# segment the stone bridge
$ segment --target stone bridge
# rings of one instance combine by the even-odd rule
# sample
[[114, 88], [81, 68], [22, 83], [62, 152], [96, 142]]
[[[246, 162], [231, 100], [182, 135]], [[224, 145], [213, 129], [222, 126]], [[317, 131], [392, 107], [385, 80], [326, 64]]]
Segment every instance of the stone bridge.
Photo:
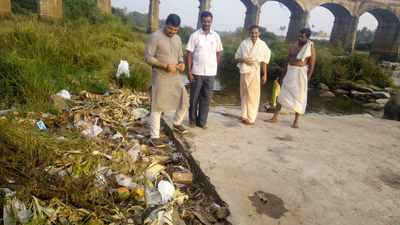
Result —
[[[63, 16], [63, 0], [37, 0], [39, 8], [39, 12], [38, 12], [41, 18], [62, 18]], [[7, 16], [11, 15], [11, 7], [13, 0], [0, 0], [0, 17]], [[100, 10], [103, 14], [111, 14], [111, 0], [97, 0], [97, 4]]]
[[[291, 11], [291, 17], [286, 38], [290, 43], [296, 40], [299, 30], [308, 26], [309, 13], [316, 7], [320, 6], [328, 9], [334, 15], [335, 19], [333, 28], [329, 42], [340, 45], [350, 52], [354, 49], [359, 18], [363, 14], [367, 12], [371, 13], [378, 21], [378, 27], [375, 34], [375, 38], [371, 52], [372, 54], [382, 56], [386, 58], [395, 58], [399, 56], [400, 48], [400, 0], [230, 0], [233, 1], [241, 1], [247, 8], [244, 23], [244, 27], [248, 27], [254, 24], [259, 24], [262, 5], [269, 1], [273, 1], [278, 2], [286, 6]], [[159, 8], [160, 0], [150, 0], [149, 7], [149, 24], [148, 31], [151, 32], [158, 29], [159, 17]], [[211, 4], [213, 0], [199, 0], [199, 12], [211, 9]], [[197, 27], [201, 24], [199, 20]]]
[[[335, 18], [334, 24], [329, 42], [343, 46], [348, 51], [353, 51], [355, 43], [359, 17], [366, 12], [371, 13], [378, 20], [378, 27], [375, 34], [375, 38], [371, 52], [372, 54], [382, 56], [386, 58], [394, 58], [399, 56], [400, 50], [400, 0], [230, 0], [233, 1], [241, 1], [247, 9], [244, 21], [244, 27], [248, 27], [254, 24], [259, 24], [262, 5], [269, 1], [276, 1], [286, 6], [291, 11], [291, 16], [286, 39], [290, 42], [295, 41], [299, 30], [304, 27], [308, 26], [309, 13], [316, 7], [320, 6], [326, 8], [331, 11]], [[61, 18], [63, 15], [63, 0], [39, 0], [39, 16], [47, 18]], [[149, 20], [148, 31], [151, 32], [159, 28], [159, 12], [160, 0], [147, 0], [149, 3]], [[0, 0], [0, 16], [11, 14], [11, 0]], [[101, 11], [105, 14], [111, 14], [111, 0], [96, 0]], [[197, 0], [199, 3], [199, 12], [211, 9], [213, 0]], [[201, 23], [198, 21], [198, 28]]]

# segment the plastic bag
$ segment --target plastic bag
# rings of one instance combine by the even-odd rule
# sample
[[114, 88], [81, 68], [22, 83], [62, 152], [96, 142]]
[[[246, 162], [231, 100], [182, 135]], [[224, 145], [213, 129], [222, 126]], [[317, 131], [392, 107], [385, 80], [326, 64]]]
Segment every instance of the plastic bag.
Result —
[[91, 126], [87, 129], [83, 131], [82, 130], [82, 134], [91, 138], [94, 138], [98, 136], [103, 130], [102, 128], [97, 125], [98, 119], [96, 118], [94, 125]]
[[116, 174], [116, 180], [119, 185], [126, 187], [129, 189], [133, 189], [137, 187], [137, 184], [133, 182], [132, 178], [122, 174], [118, 174], [117, 176]]
[[70, 100], [71, 98], [71, 94], [66, 90], [64, 89], [60, 91], [55, 95], [62, 97], [63, 99]]
[[159, 205], [163, 204], [162, 203], [162, 198], [160, 192], [156, 189], [145, 189], [145, 195], [146, 205], [149, 207]]
[[170, 182], [163, 180], [158, 183], [158, 191], [160, 192], [161, 196], [162, 204], [166, 204], [167, 203], [172, 199], [175, 192], [175, 187]]
[[13, 196], [12, 198], [6, 200], [3, 210], [3, 223], [6, 225], [24, 224], [28, 222], [32, 215], [32, 211], [28, 208], [27, 208], [25, 204]]
[[124, 76], [129, 78], [130, 76], [129, 64], [128, 61], [124, 60], [120, 60], [120, 61], [116, 75], [117, 78], [120, 78], [121, 76], [122, 75], [126, 75]]
[[141, 119], [145, 117], [149, 114], [149, 111], [147, 109], [141, 108], [136, 108], [138, 109], [134, 109], [132, 112], [132, 114], [135, 120], [137, 120]]
[[39, 130], [47, 130], [47, 128], [45, 124], [41, 119], [40, 121], [36, 122], [36, 124]]

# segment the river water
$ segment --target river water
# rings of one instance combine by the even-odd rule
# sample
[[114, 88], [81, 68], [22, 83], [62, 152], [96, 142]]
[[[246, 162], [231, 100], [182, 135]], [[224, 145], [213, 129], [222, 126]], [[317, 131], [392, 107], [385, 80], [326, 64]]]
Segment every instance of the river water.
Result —
[[[369, 112], [359, 103], [347, 97], [337, 96], [332, 98], [320, 97], [319, 91], [310, 89], [309, 92], [307, 108], [307, 112], [316, 113], [320, 113], [338, 115], [343, 115], [360, 114]], [[213, 105], [240, 105], [240, 90], [238, 85], [232, 85], [232, 83], [239, 83], [237, 82], [233, 82], [227, 85], [226, 85], [217, 78], [214, 87]], [[269, 81], [266, 86], [262, 86], [261, 104], [265, 104], [270, 102], [272, 90], [272, 81]], [[186, 76], [183, 76], [183, 81], [186, 85], [188, 82]]]

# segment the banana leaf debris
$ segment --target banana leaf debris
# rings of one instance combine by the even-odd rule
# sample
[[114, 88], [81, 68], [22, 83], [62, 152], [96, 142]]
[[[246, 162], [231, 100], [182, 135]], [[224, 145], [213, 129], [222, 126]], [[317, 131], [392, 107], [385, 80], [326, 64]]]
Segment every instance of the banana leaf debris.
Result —
[[190, 225], [231, 224], [225, 220], [229, 214], [227, 207], [216, 203], [215, 199], [206, 193], [202, 185], [194, 179], [188, 161], [177, 149], [172, 140], [163, 133], [162, 138], [168, 146], [159, 150], [148, 143], [149, 134], [147, 119], [150, 99], [147, 94], [123, 89], [117, 89], [103, 95], [95, 94], [84, 91], [67, 99], [56, 95], [50, 97], [54, 105], [54, 113], [41, 113], [34, 112], [22, 113], [14, 111], [0, 116], [0, 200], [2, 207], [0, 212], [2, 223], [6, 225], [23, 224], [96, 224]]

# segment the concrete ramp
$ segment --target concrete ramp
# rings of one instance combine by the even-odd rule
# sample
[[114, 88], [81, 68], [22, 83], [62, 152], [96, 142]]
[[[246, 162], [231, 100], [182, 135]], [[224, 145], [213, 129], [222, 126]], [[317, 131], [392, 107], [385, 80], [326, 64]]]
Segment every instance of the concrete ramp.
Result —
[[218, 107], [212, 109], [209, 119], [209, 128], [205, 130], [198, 128], [191, 129], [191, 133], [185, 137], [191, 147], [192, 155], [199, 162], [202, 169], [210, 178], [223, 200], [228, 203], [232, 214], [230, 221], [235, 225], [361, 225], [400, 225], [400, 123], [373, 118], [367, 115], [359, 115], [336, 117], [316, 114], [308, 115], [301, 120], [301, 129], [290, 128], [292, 116], [284, 115], [281, 122], [276, 124], [267, 123], [261, 120], [271, 118], [270, 114], [261, 113], [255, 126], [245, 126], [238, 121], [239, 109]]

